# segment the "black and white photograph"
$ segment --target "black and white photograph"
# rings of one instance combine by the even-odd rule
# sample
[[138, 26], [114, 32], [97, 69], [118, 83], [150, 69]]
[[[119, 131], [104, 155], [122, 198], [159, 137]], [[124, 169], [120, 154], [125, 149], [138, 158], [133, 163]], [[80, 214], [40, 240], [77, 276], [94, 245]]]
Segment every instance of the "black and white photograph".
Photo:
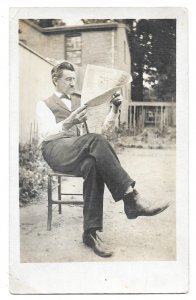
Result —
[[[11, 194], [10, 233], [11, 245], [15, 245], [15, 251], [11, 250], [10, 263], [14, 273], [21, 273], [21, 279], [11, 278], [11, 289], [13, 293], [127, 293], [186, 292], [188, 276], [187, 237], [186, 233], [188, 220], [187, 180], [183, 175], [186, 165], [187, 96], [186, 10], [182, 8], [130, 8], [76, 8], [12, 8], [11, 41], [11, 102], [16, 101], [13, 110], [18, 131], [12, 128], [14, 156], [13, 170], [17, 171], [18, 179], [12, 178], [16, 193]], [[98, 281], [89, 286], [85, 277], [98, 276], [101, 271], [105, 274]], [[116, 285], [116, 278], [137, 271], [138, 275], [133, 279], [132, 275]], [[15, 86], [18, 92], [15, 100], [12, 90]], [[65, 272], [65, 285], [60, 272]], [[36, 278], [37, 267], [41, 277]], [[50, 284], [54, 275], [57, 281]], [[182, 120], [178, 122], [179, 110]], [[184, 100], [184, 115], [181, 107]], [[184, 89], [181, 83], [184, 78]], [[51, 274], [53, 268], [56, 275]], [[139, 273], [143, 279], [139, 281]]]

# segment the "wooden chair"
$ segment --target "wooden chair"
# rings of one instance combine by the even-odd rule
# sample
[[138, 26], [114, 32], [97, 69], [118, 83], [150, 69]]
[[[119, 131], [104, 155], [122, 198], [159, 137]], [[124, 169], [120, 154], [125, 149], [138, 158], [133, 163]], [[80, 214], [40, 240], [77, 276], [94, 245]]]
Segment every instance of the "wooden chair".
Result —
[[[47, 230], [50, 231], [51, 230], [52, 220], [52, 214], [53, 204], [57, 204], [59, 209], [58, 210], [60, 215], [62, 211], [61, 208], [62, 203], [63, 204], [72, 204], [79, 205], [83, 204], [83, 201], [79, 200], [69, 200], [63, 201], [62, 199], [62, 195], [70, 195], [70, 196], [74, 195], [79, 196], [84, 195], [80, 193], [68, 193], [62, 192], [62, 177], [82, 177], [69, 174], [52, 172], [49, 174], [48, 175], [48, 213], [47, 226]], [[53, 200], [53, 190], [56, 188], [58, 188], [58, 200]], [[57, 177], [57, 184], [53, 184], [53, 177]]]

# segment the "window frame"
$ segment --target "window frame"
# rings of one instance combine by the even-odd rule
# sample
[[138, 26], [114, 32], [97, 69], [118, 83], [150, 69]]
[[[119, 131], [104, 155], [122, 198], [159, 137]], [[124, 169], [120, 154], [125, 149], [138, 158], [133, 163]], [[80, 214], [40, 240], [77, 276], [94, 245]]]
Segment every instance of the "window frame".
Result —
[[[64, 55], [65, 53], [65, 59], [68, 60], [68, 57], [67, 53], [70, 52], [80, 52], [80, 63], [76, 63], [75, 61], [71, 61], [69, 60], [72, 63], [76, 65], [81, 66], [82, 64], [82, 34], [79, 32], [73, 32], [75, 33], [71, 33], [65, 34], [64, 38], [65, 38], [64, 44], [65, 46]], [[67, 38], [73, 38], [75, 37], [80, 37], [81, 41], [81, 44], [80, 49], [67, 50]]]

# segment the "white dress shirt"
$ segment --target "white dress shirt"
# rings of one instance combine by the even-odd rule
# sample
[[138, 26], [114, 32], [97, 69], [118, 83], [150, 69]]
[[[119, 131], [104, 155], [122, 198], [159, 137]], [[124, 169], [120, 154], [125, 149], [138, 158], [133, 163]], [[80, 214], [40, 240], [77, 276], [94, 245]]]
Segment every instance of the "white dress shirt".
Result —
[[[53, 113], [43, 101], [39, 101], [37, 104], [36, 109], [37, 120], [38, 124], [39, 134], [39, 140], [38, 144], [40, 145], [43, 141], [47, 141], [56, 139], [60, 137], [64, 136], [63, 125], [64, 120], [58, 123], [56, 123], [56, 119]], [[114, 129], [115, 125], [115, 121], [119, 113], [115, 114], [111, 110], [108, 115], [107, 115], [102, 127], [102, 132], [109, 131], [107, 130], [111, 131]], [[54, 93], [60, 98], [61, 96], [61, 99], [71, 112], [71, 100], [64, 98], [62, 98], [60, 93], [56, 92]]]

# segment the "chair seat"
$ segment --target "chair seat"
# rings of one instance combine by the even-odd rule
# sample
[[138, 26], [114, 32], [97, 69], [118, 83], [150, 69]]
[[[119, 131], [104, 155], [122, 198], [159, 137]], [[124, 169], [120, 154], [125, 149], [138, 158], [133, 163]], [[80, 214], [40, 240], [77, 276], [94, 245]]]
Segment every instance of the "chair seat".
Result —
[[49, 176], [57, 176], [72, 177], [83, 177], [81, 176], [68, 173], [62, 173], [53, 171], [49, 173]]

